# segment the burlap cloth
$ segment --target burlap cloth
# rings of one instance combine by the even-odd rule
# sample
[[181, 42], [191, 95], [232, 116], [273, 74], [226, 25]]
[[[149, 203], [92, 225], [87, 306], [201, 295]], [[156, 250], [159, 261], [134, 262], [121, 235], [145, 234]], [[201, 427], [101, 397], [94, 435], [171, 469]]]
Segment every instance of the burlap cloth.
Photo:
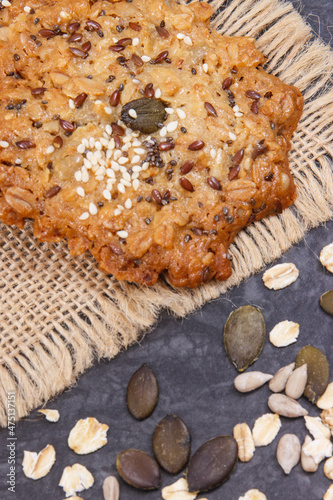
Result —
[[21, 418], [34, 408], [66, 388], [97, 359], [103, 357], [111, 358], [134, 342], [152, 327], [163, 307], [178, 316], [184, 316], [243, 280], [277, 258], [293, 244], [301, 239], [307, 230], [331, 218], [333, 202], [333, 177], [332, 168], [333, 146], [333, 88], [331, 79], [333, 72], [333, 52], [317, 39], [291, 4], [276, 0], [212, 0], [212, 5], [216, 12], [213, 24], [220, 32], [230, 35], [248, 35], [257, 38], [257, 46], [268, 58], [267, 69], [289, 84], [297, 85], [304, 94], [306, 101], [304, 113], [294, 138], [290, 159], [298, 190], [298, 197], [294, 207], [277, 216], [256, 223], [240, 233], [231, 249], [234, 265], [234, 275], [225, 283], [212, 282], [194, 290], [174, 289], [161, 279], [153, 288], [138, 287], [124, 282], [120, 283], [99, 271], [93, 258], [87, 254], [76, 258], [70, 257], [65, 243], [51, 245], [35, 243], [29, 223], [23, 231], [1, 225], [0, 252], [1, 256], [0, 283], [0, 425], [7, 425], [7, 391], [16, 391], [16, 419]]

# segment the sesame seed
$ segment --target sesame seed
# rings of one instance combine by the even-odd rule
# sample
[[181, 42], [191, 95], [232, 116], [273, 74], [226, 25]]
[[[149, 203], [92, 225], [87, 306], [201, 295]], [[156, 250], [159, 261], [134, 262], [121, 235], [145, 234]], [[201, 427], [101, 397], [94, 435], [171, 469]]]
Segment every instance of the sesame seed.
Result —
[[134, 148], [134, 152], [138, 155], [143, 155], [145, 152], [146, 151], [142, 148]]
[[107, 114], [110, 115], [112, 114], [112, 109], [111, 108], [106, 106], [104, 109]]
[[110, 168], [107, 168], [105, 171], [106, 174], [108, 178], [115, 178], [115, 173], [114, 169]]
[[85, 197], [85, 192], [83, 188], [84, 187], [78, 186], [80, 187], [77, 187], [76, 191], [79, 196], [81, 197]]
[[231, 140], [235, 141], [237, 138], [237, 137], [233, 132], [229, 132], [229, 136]]
[[27, 13], [30, 13], [31, 11], [30, 7], [29, 6], [25, 6], [23, 10]]
[[132, 167], [132, 171], [135, 172], [141, 172], [142, 168], [140, 165], [136, 165]]
[[85, 220], [89, 218], [89, 213], [87, 212], [85, 212], [81, 214], [79, 218], [81, 220]]
[[149, 166], [149, 162], [144, 162], [142, 166], [142, 170], [147, 170]]
[[107, 190], [103, 190], [103, 196], [105, 199], [110, 201], [111, 199], [111, 193]]
[[126, 167], [123, 165], [121, 165], [120, 168], [120, 172], [123, 173], [127, 171]]
[[95, 100], [94, 103], [95, 105], [99, 105], [104, 103], [100, 100]]
[[117, 231], [117, 235], [121, 238], [122, 238], [126, 239], [128, 236], [128, 235], [127, 231], [121, 230], [119, 231]]
[[77, 152], [81, 154], [83, 154], [85, 150], [85, 146], [82, 144], [80, 144], [77, 148]]
[[133, 187], [134, 191], [138, 191], [137, 190], [139, 187], [140, 182], [138, 181], [140, 180], [137, 179], [133, 180]]
[[131, 187], [131, 182], [123, 178], [121, 180], [120, 178], [120, 182], [123, 186], [130, 187]]
[[208, 71], [208, 65], [209, 64], [205, 63], [203, 65], [203, 70], [206, 74]]
[[181, 108], [177, 108], [176, 111], [177, 114], [180, 119], [184, 119], [186, 118], [186, 114]]
[[111, 138], [111, 139], [108, 144], [108, 148], [109, 150], [113, 150], [115, 147], [115, 143], [114, 138]]
[[75, 108], [74, 100], [70, 99], [69, 100], [69, 105], [70, 109], [74, 110]]
[[105, 126], [105, 131], [108, 132], [106, 133], [110, 135], [112, 134], [112, 130], [111, 125], [110, 126], [109, 124]]
[[165, 137], [167, 134], [167, 128], [164, 126], [160, 131], [160, 135], [161, 137]]
[[82, 178], [82, 172], [80, 171], [76, 171], [74, 175], [75, 178], [77, 182], [81, 182]]
[[125, 202], [124, 205], [126, 209], [131, 209], [132, 207], [132, 203], [131, 199], [128, 198]]
[[139, 155], [135, 155], [135, 157], [134, 155], [131, 161], [132, 164], [138, 163], [140, 161], [140, 157]]
[[125, 157], [121, 157], [118, 159], [118, 163], [121, 165], [125, 165], [124, 164], [128, 163], [129, 159]]
[[123, 143], [128, 144], [126, 143], [130, 143], [132, 139], [131, 135], [126, 136], [123, 140]]
[[91, 169], [92, 167], [92, 163], [87, 159], [85, 158], [83, 159], [84, 165], [86, 168], [87, 169]]
[[[128, 136], [133, 134], [133, 130], [130, 128], [126, 128], [125, 133], [126, 136]], [[121, 123], [122, 122], [118, 123], [121, 124]]]
[[131, 179], [132, 180], [138, 179], [140, 175], [139, 172], [134, 172], [133, 174], [132, 172]]
[[123, 173], [123, 179], [124, 179], [128, 181], [132, 180], [131, 179], [131, 176], [130, 175], [127, 171]]
[[155, 98], [160, 98], [162, 94], [160, 89], [158, 87], [155, 91]]
[[96, 141], [95, 144], [95, 148], [100, 151], [101, 151], [102, 147], [102, 145], [100, 141]]
[[1, 148], [5, 148], [9, 147], [9, 143], [6, 141], [0, 141], [0, 146]]
[[151, 57], [144, 55], [142, 56], [141, 57], [142, 61], [147, 62], [149, 62], [151, 59]]
[[132, 80], [134, 84], [139, 85], [141, 83], [140, 80], [139, 80], [135, 78], [132, 79], [134, 80]]
[[117, 216], [121, 214], [121, 210], [119, 209], [115, 209], [114, 214], [116, 216]]
[[125, 187], [122, 183], [118, 183], [117, 188], [120, 193], [125, 193]]
[[232, 108], [235, 113], [240, 111], [240, 109], [238, 105], [236, 105]]
[[22, 164], [22, 160], [18, 158], [15, 160], [15, 164], [18, 165]]
[[128, 115], [134, 119], [138, 118], [137, 117], [137, 112], [133, 109], [132, 108], [128, 111]]
[[89, 140], [89, 145], [92, 149], [95, 145], [95, 139], [92, 137], [90, 137]]
[[173, 114], [174, 113], [174, 109], [172, 108], [165, 108], [165, 111], [169, 114]]
[[242, 117], [243, 115], [244, 114], [240, 112], [236, 112], [235, 115], [237, 117]]
[[139, 38], [135, 37], [134, 39], [133, 37], [132, 44], [133, 46], [137, 46], [139, 43]]
[[119, 210], [123, 211], [124, 209], [124, 207], [122, 205], [118, 204], [117, 207]]
[[98, 175], [97, 177], [96, 175], [96, 180], [101, 181], [105, 180], [104, 179], [104, 175]]
[[134, 147], [138, 147], [142, 145], [140, 144], [142, 144], [140, 140], [134, 140], [132, 144], [133, 146]]
[[83, 171], [82, 174], [82, 182], [86, 183], [87, 182], [89, 181], [89, 175], [87, 171]]
[[87, 138], [83, 138], [81, 142], [85, 147], [88, 147], [89, 146], [89, 142]]
[[53, 146], [52, 145], [50, 146], [46, 149], [46, 154], [52, 154], [54, 151], [55, 150]]
[[168, 133], [173, 132], [177, 129], [178, 125], [178, 121], [173, 121], [169, 123], [168, 123], [166, 127]]
[[114, 160], [118, 160], [122, 154], [123, 153], [119, 150], [117, 150], [114, 154]]
[[91, 215], [96, 215], [98, 211], [98, 210], [95, 204], [91, 202], [90, 201], [89, 207], [89, 211]]
[[177, 39], [182, 40], [185, 38], [185, 35], [181, 33], [178, 33], [177, 35]]
[[100, 139], [100, 144], [105, 148], [109, 147], [108, 146], [109, 140], [103, 137], [101, 138]]
[[105, 167], [102, 166], [100, 167], [96, 170], [95, 175], [98, 176], [103, 175], [105, 172]]
[[126, 152], [130, 149], [131, 145], [130, 141], [129, 143], [124, 144], [121, 149], [121, 150]]
[[115, 172], [118, 171], [119, 171], [120, 167], [120, 166], [116, 161], [112, 160], [111, 161], [111, 167]]
[[185, 36], [184, 39], [184, 43], [189, 46], [192, 46], [193, 44], [192, 40], [189, 36]]

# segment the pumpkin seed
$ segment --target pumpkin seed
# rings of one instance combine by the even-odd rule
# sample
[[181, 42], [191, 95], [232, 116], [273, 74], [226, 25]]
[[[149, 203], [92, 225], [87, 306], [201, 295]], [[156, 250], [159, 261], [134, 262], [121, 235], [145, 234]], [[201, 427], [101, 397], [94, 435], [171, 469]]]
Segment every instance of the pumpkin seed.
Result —
[[294, 418], [307, 415], [308, 413], [298, 402], [291, 398], [285, 395], [281, 394], [274, 394], [269, 397], [268, 401], [268, 405], [271, 411], [280, 415], [290, 418]]
[[127, 390], [127, 405], [129, 410], [133, 417], [141, 421], [151, 415], [158, 401], [159, 392], [157, 380], [152, 370], [145, 364], [144, 364], [133, 374], [129, 382]]
[[296, 466], [300, 459], [301, 451], [301, 447], [299, 439], [295, 434], [284, 434], [281, 438], [278, 444], [276, 455], [279, 464], [287, 476], [291, 472], [292, 468]]
[[289, 377], [293, 371], [296, 363], [292, 363], [279, 369], [269, 383], [269, 388], [271, 391], [276, 393], [281, 392], [285, 389], [287, 381], [288, 381]]
[[155, 457], [158, 463], [163, 469], [172, 474], [176, 474], [184, 468], [189, 458], [191, 446], [191, 439], [190, 434], [184, 422], [177, 415], [167, 415], [157, 426], [153, 435], [153, 449]]
[[314, 404], [320, 396], [324, 393], [328, 385], [329, 379], [329, 365], [326, 356], [318, 349], [309, 345], [301, 349], [298, 354], [296, 360], [296, 368], [306, 363], [308, 375], [307, 384], [304, 391], [304, 395]]
[[195, 453], [190, 460], [187, 473], [187, 478], [189, 486], [189, 491], [205, 491], [213, 489], [217, 487], [228, 478], [236, 466], [238, 455], [238, 448], [236, 440], [231, 436], [218, 436], [203, 444]]
[[265, 339], [265, 324], [264, 319], [259, 309], [249, 305], [240, 307], [231, 313], [228, 318], [224, 327], [224, 347], [229, 358], [236, 367], [238, 371], [242, 372], [259, 357], [263, 347]]
[[[123, 106], [121, 113], [121, 120], [129, 127], [133, 130], [139, 131], [146, 134], [150, 134], [159, 130], [159, 124], [165, 121], [167, 115], [165, 111], [167, 104], [160, 100], [153, 98], [142, 98], [140, 99], [134, 100], [127, 103]], [[134, 110], [137, 116], [134, 118], [134, 113], [129, 114], [129, 110]]]
[[145, 490], [150, 490], [159, 488], [161, 483], [161, 479], [159, 467], [155, 460], [146, 453], [140, 450], [134, 449], [128, 449], [118, 454], [116, 464], [118, 473], [123, 480], [130, 485], [138, 489]]
[[333, 315], [333, 290], [329, 290], [321, 296], [320, 300], [320, 304], [323, 309], [328, 313], [332, 315]]

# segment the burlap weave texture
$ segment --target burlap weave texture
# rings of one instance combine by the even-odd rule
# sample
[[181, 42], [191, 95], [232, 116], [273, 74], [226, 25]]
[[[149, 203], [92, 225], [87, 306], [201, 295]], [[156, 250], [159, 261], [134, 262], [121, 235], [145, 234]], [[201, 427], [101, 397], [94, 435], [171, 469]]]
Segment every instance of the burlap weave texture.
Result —
[[225, 283], [212, 282], [194, 290], [175, 290], [161, 279], [152, 289], [117, 281], [98, 270], [94, 259], [88, 254], [74, 258], [70, 257], [65, 243], [55, 245], [37, 244], [28, 223], [24, 231], [1, 225], [0, 252], [1, 256], [0, 283], [0, 425], [7, 425], [7, 391], [16, 391], [16, 417], [21, 418], [32, 409], [72, 384], [97, 358], [115, 356], [121, 348], [126, 348], [152, 327], [162, 307], [179, 316], [184, 316], [227, 290], [277, 258], [294, 243], [300, 240], [306, 231], [332, 217], [333, 197], [333, 84], [333, 53], [315, 37], [291, 4], [276, 0], [212, 0], [216, 14], [212, 24], [222, 33], [230, 35], [247, 35], [257, 38], [257, 46], [267, 57], [267, 69], [288, 83], [299, 86], [306, 99], [304, 114], [294, 137], [290, 160], [298, 191], [298, 198], [295, 206], [280, 215], [256, 223], [240, 233], [231, 249], [234, 265], [233, 277]]

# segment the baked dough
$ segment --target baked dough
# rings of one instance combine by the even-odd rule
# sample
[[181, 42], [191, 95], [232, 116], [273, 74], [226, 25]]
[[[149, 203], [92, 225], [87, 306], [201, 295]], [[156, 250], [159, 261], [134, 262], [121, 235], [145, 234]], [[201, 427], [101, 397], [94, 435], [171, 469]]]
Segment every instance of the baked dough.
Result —
[[207, 3], [179, 4], [172, 0], [95, 1], [81, 0], [12, 0], [11, 5], [0, 9], [0, 220], [22, 228], [27, 218], [34, 220], [34, 234], [39, 241], [56, 242], [66, 238], [72, 255], [91, 251], [102, 270], [120, 279], [152, 286], [164, 270], [171, 285], [194, 287], [213, 278], [224, 280], [230, 276], [232, 268], [228, 247], [240, 230], [254, 221], [279, 212], [292, 204], [296, 196], [287, 156], [291, 138], [302, 112], [303, 98], [298, 90], [262, 70], [266, 58], [255, 48], [254, 39], [222, 36], [208, 26], [212, 10]]

